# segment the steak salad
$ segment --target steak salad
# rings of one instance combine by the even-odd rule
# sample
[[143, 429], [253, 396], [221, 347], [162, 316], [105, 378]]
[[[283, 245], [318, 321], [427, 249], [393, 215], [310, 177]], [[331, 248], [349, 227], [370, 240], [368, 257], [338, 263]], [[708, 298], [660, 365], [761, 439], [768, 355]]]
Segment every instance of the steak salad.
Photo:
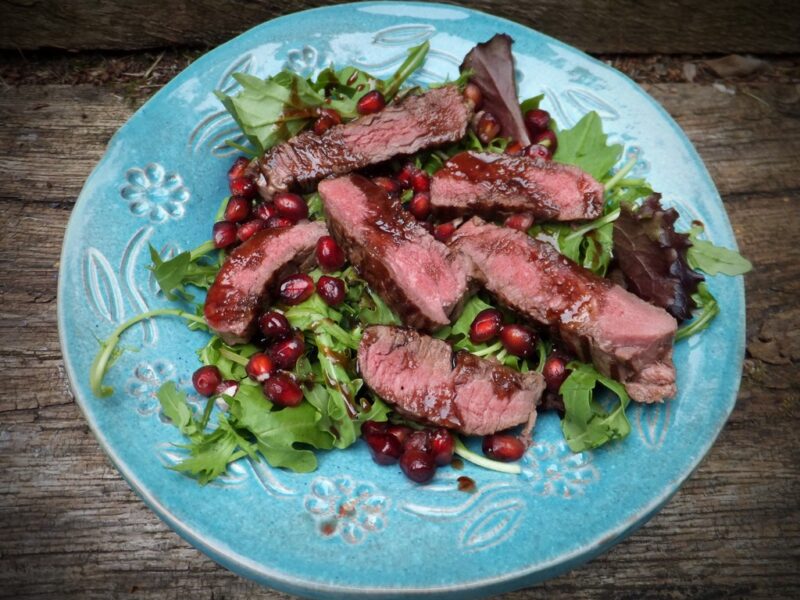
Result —
[[[146, 319], [170, 315], [211, 333], [191, 382], [205, 402], [198, 411], [173, 381], [158, 390], [162, 413], [187, 437], [187, 457], [174, 468], [206, 483], [225, 473], [232, 462], [247, 457], [301, 473], [317, 468], [316, 451], [347, 448], [362, 438], [379, 465], [397, 464], [412, 481], [425, 483], [457, 456], [488, 468], [515, 474], [534, 433], [537, 411], [557, 411], [568, 447], [579, 453], [628, 436], [627, 404], [667, 402], [677, 393], [673, 344], [708, 327], [720, 309], [705, 283], [705, 275], [739, 275], [751, 268], [739, 254], [701, 239], [701, 222], [684, 233], [674, 230], [678, 212], [665, 206], [645, 180], [629, 176], [636, 160], [619, 165], [623, 147], [609, 142], [596, 113], [589, 113], [572, 128], [562, 129], [540, 105], [543, 95], [518, 101], [510, 36], [498, 35], [467, 53], [458, 79], [423, 88], [407, 83], [425, 61], [428, 43], [410, 49], [407, 60], [385, 81], [353, 67], [327, 68], [311, 79], [286, 70], [265, 79], [236, 73], [242, 91], [233, 96], [216, 93], [248, 139], [247, 147], [228, 142], [243, 153], [228, 170], [230, 192], [214, 219], [210, 241], [166, 260], [151, 246], [152, 271], [165, 298], [175, 304], [135, 316], [104, 340], [91, 368], [90, 383], [98, 397], [113, 392], [101, 383], [127, 327]], [[482, 454], [464, 442], [482, 435]], [[594, 393], [610, 395], [613, 402], [599, 402]]]

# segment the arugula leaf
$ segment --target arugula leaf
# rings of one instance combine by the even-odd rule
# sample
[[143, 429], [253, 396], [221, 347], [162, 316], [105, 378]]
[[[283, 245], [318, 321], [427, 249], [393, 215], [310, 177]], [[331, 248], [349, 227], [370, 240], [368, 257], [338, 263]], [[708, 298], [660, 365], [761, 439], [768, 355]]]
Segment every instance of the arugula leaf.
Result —
[[557, 131], [558, 141], [558, 146], [553, 158], [556, 161], [577, 166], [599, 180], [604, 178], [621, 157], [623, 147], [619, 144], [607, 144], [607, 136], [603, 131], [600, 116], [593, 110], [587, 114], [571, 129]]
[[520, 110], [523, 114], [531, 110], [538, 109], [542, 100], [544, 99], [544, 94], [540, 94], [524, 100], [520, 104]]
[[[573, 361], [567, 367], [572, 371], [559, 389], [564, 401], [565, 414], [562, 424], [562, 430], [568, 445], [573, 452], [579, 452], [601, 446], [609, 441], [624, 438], [630, 433], [630, 426], [625, 411], [630, 401], [623, 385], [600, 374], [590, 365]], [[613, 392], [620, 400], [611, 412], [606, 412], [594, 398], [593, 393], [598, 382]]]
[[187, 397], [186, 393], [178, 389], [174, 382], [167, 382], [161, 386], [157, 392], [157, 397], [160, 403], [162, 411], [167, 418], [187, 437], [194, 438], [202, 434], [202, 429], [194, 418], [193, 410], [187, 401]]
[[720, 311], [719, 305], [705, 283], [700, 283], [696, 292], [692, 294], [692, 298], [697, 308], [693, 313], [695, 318], [692, 321], [681, 326], [677, 331], [675, 337], [676, 342], [696, 334], [708, 328]]
[[699, 239], [699, 235], [703, 233], [704, 227], [696, 223], [689, 231], [689, 238], [692, 244], [687, 253], [687, 260], [690, 266], [694, 269], [700, 270], [710, 275], [724, 274], [730, 276], [740, 275], [752, 271], [752, 263], [736, 251], [715, 245], [709, 241]]
[[253, 452], [252, 446], [241, 437], [232, 427], [224, 415], [219, 415], [219, 426], [212, 432], [203, 436], [189, 445], [183, 447], [189, 450], [190, 456], [171, 468], [176, 471], [185, 473], [196, 478], [203, 486], [226, 472], [228, 464]]
[[186, 291], [186, 286], [190, 285], [202, 289], [208, 289], [213, 282], [222, 264], [221, 255], [216, 262], [209, 262], [211, 253], [216, 251], [213, 242], [209, 241], [202, 244], [192, 251], [185, 251], [168, 260], [164, 261], [156, 249], [151, 244], [149, 250], [152, 263], [149, 268], [153, 273], [164, 295], [170, 300], [174, 301], [180, 299], [191, 301], [194, 297]]

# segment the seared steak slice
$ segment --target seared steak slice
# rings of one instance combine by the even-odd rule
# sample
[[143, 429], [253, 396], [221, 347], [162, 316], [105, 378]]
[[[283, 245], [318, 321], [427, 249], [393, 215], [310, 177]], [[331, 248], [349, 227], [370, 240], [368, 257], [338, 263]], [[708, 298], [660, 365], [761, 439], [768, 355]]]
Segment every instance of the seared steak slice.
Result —
[[270, 288], [282, 273], [297, 269], [312, 256], [318, 238], [328, 233], [323, 221], [297, 223], [294, 227], [268, 229], [258, 232], [231, 253], [220, 270], [206, 297], [204, 312], [208, 326], [228, 343], [246, 342], [254, 332], [259, 311], [267, 298]]
[[463, 351], [454, 354], [450, 345], [443, 341], [423, 335], [411, 329], [387, 326], [371, 326], [365, 330], [358, 352], [358, 366], [366, 384], [382, 398], [393, 405], [398, 411], [420, 420], [457, 430], [469, 435], [488, 435], [526, 422], [529, 433], [535, 420], [537, 404], [544, 388], [543, 377], [536, 372], [522, 373]]
[[466, 151], [453, 156], [433, 177], [431, 184], [431, 202], [433, 210], [444, 216], [479, 215], [494, 219], [498, 214], [530, 213], [538, 220], [555, 220], [562, 221], [597, 218], [601, 215], [604, 199], [604, 188], [592, 176], [573, 166], [522, 156]]
[[474, 217], [458, 229], [451, 240], [451, 246], [470, 258], [474, 266], [473, 275], [505, 305], [552, 329], [582, 360], [591, 360], [601, 372], [622, 382], [633, 399], [642, 402], [660, 401], [675, 394], [675, 371], [672, 361], [672, 349], [677, 323], [666, 311], [650, 304], [605, 279], [600, 278], [561, 255], [549, 244], [533, 239], [523, 232], [486, 223]]
[[368, 283], [401, 318], [406, 325], [422, 329], [433, 330], [449, 324], [451, 314], [459, 308], [467, 290], [467, 277], [463, 260], [430, 234], [395, 200], [391, 200], [384, 189], [358, 174], [322, 181], [318, 187], [328, 219], [331, 233], [345, 251], [350, 261]]
[[369, 165], [380, 163], [398, 155], [411, 154], [425, 148], [459, 140], [464, 136], [472, 111], [472, 105], [465, 100], [457, 87], [449, 85], [418, 95], [413, 95], [387, 107], [381, 112], [361, 117], [349, 123], [332, 127], [320, 136], [308, 130], [271, 149], [260, 161], [260, 168], [263, 178], [258, 178], [261, 195], [268, 198], [278, 191], [285, 191], [295, 183], [308, 184], [332, 175], [342, 175]]

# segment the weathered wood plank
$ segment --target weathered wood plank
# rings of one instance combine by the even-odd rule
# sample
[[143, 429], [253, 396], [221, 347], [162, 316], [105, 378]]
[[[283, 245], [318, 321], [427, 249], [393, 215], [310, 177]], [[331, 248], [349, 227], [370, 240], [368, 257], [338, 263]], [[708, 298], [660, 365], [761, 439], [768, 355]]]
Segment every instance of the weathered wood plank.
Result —
[[[0, 597], [101, 599], [123, 597], [154, 599], [191, 597], [285, 599], [289, 597], [254, 585], [218, 567], [175, 535], [130, 491], [100, 450], [71, 397], [63, 372], [56, 330], [55, 293], [60, 245], [73, 200], [113, 132], [134, 110], [103, 87], [32, 86], [0, 92], [0, 171], [8, 175], [0, 180], [0, 365], [5, 384], [0, 411]], [[743, 251], [757, 267], [747, 279], [749, 340], [755, 356], [748, 358], [738, 404], [721, 437], [696, 474], [659, 515], [635, 535], [589, 565], [537, 587], [506, 595], [506, 599], [638, 597], [794, 597], [800, 587], [800, 374], [796, 365], [800, 359], [800, 247], [795, 240], [800, 227], [800, 173], [793, 162], [800, 153], [800, 126], [793, 86], [760, 86], [746, 89], [764, 102], [741, 93], [731, 96], [702, 85], [650, 85], [649, 90], [674, 115], [695, 143], [718, 184]]]
[[[590, 52], [637, 53], [703, 53], [724, 52], [797, 53], [800, 49], [800, 20], [795, 3], [782, 0], [767, 0], [756, 5], [745, 0], [711, 0], [704, 2], [685, 0], [639, 3], [628, 0], [606, 0], [598, 2], [543, 0], [534, 3], [516, 2], [512, 0], [467, 0], [461, 4], [522, 23]], [[0, 47], [28, 49], [51, 47], [70, 49], [136, 49], [169, 46], [193, 46], [216, 45], [260, 23], [284, 14], [318, 6], [337, 3], [329, 0], [290, 0], [242, 2], [238, 0], [119, 0], [115, 2], [98, 2], [90, 0], [0, 0]]]

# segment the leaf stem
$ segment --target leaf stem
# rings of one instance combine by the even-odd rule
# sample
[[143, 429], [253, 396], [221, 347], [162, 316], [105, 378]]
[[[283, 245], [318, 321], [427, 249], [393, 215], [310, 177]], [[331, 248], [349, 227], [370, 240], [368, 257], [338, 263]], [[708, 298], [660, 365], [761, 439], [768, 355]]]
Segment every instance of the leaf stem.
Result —
[[203, 256], [216, 249], [213, 241], [209, 240], [204, 242], [194, 249], [190, 251], [190, 260], [195, 261]]
[[409, 49], [409, 55], [394, 74], [385, 83], [383, 94], [387, 102], [391, 100], [399, 90], [401, 86], [410, 75], [422, 65], [428, 52], [430, 45], [428, 41]]
[[613, 189], [633, 168], [636, 165], [637, 157], [632, 157], [605, 183], [605, 191], [607, 192]]
[[719, 306], [716, 300], [712, 297], [711, 301], [703, 307], [701, 314], [690, 323], [679, 328], [676, 333], [675, 338], [676, 342], [690, 337], [706, 328], [710, 323], [720, 312]]
[[240, 365], [245, 366], [249, 363], [249, 359], [243, 357], [221, 346], [219, 350], [221, 356], [230, 360]]
[[113, 388], [101, 385], [103, 378], [109, 366], [109, 362], [123, 333], [132, 326], [142, 321], [159, 316], [178, 316], [190, 321], [205, 324], [205, 320], [200, 316], [178, 309], [156, 309], [135, 316], [117, 327], [108, 338], [101, 343], [101, 348], [95, 357], [90, 368], [89, 379], [92, 392], [99, 397], [107, 397], [113, 393]]
[[467, 461], [484, 468], [500, 472], [511, 474], [521, 474], [521, 467], [517, 464], [506, 463], [492, 460], [476, 453], [468, 449], [458, 437], [455, 437], [454, 453], [460, 456]]
[[582, 227], [577, 229], [565, 237], [563, 241], [567, 242], [579, 237], [583, 236], [590, 231], [597, 229], [616, 220], [620, 215], [620, 209], [619, 208], [598, 219], [593, 221]]

